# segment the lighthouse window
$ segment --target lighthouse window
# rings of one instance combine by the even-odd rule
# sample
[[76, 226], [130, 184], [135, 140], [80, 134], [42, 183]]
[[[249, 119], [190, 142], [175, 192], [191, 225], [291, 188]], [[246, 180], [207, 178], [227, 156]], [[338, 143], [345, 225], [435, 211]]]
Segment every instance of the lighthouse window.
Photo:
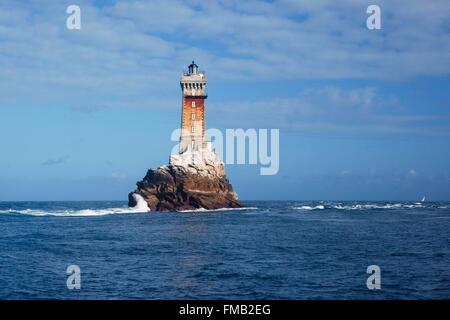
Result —
[[191, 133], [194, 133], [195, 131], [194, 127], [191, 127]]
[[192, 101], [192, 108], [195, 108], [196, 106], [196, 105], [195, 101]]
[[192, 113], [192, 120], [195, 120], [195, 113]]

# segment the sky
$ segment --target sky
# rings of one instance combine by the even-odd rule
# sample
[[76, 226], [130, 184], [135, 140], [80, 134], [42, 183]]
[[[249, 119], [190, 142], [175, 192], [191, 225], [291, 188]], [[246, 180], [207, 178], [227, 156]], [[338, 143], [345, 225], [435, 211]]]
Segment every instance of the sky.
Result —
[[[226, 164], [226, 173], [242, 200], [419, 200], [424, 196], [429, 200], [450, 200], [450, 6], [448, 1], [402, 0], [392, 1], [334, 0], [224, 1], [112, 1], [5, 0], [0, 2], [0, 201], [103, 200], [125, 200], [148, 169], [165, 164], [175, 143], [169, 137], [180, 124], [181, 94], [178, 77], [193, 59], [208, 76], [207, 128], [280, 129], [280, 166], [277, 175], [260, 176], [260, 165]], [[73, 3], [81, 7], [81, 30], [66, 29], [66, 8]], [[381, 31], [366, 28], [367, 8], [371, 3], [381, 7]]]

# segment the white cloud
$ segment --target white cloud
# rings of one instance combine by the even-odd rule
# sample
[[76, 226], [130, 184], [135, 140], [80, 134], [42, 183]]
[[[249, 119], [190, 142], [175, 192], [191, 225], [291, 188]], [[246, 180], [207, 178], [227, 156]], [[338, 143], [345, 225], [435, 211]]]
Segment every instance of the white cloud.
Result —
[[[447, 1], [437, 0], [431, 5], [424, 1], [379, 1], [383, 14], [383, 29], [379, 32], [365, 29], [366, 8], [370, 1], [340, 1], [325, 0], [305, 1], [283, 0], [270, 2], [254, 1], [197, 1], [165, 0], [145, 1], [141, 0], [119, 1], [109, 6], [95, 7], [92, 1], [83, 0], [77, 1], [82, 11], [82, 31], [70, 31], [65, 28], [66, 13], [63, 3], [47, 0], [25, 2], [1, 2], [0, 7], [0, 66], [0, 105], [16, 102], [63, 105], [78, 108], [86, 104], [97, 106], [177, 106], [175, 80], [179, 75], [181, 67], [195, 57], [214, 81], [310, 79], [386, 79], [415, 77], [425, 75], [448, 75], [450, 71], [449, 7]], [[355, 96], [357, 100], [364, 99], [370, 105], [371, 94], [366, 92], [363, 97]], [[152, 102], [156, 96], [164, 102], [157, 105]]]
[[334, 86], [317, 87], [300, 91], [295, 97], [283, 98], [262, 99], [254, 101], [245, 100], [215, 104], [210, 102], [209, 107], [215, 111], [208, 115], [208, 125], [231, 127], [245, 127], [278, 128], [286, 130], [325, 134], [419, 134], [446, 135], [450, 134], [450, 120], [448, 116], [426, 114], [416, 115], [405, 113], [404, 106], [398, 103], [396, 97], [379, 94], [374, 87], [366, 87], [346, 89]]

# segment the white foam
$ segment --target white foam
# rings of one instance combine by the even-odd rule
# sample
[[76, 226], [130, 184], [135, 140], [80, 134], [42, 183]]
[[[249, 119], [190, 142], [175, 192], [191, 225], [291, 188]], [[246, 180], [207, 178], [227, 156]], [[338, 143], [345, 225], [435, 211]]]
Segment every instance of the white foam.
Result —
[[396, 203], [394, 204], [382, 204], [384, 205], [376, 204], [362, 204], [346, 205], [342, 205], [340, 204], [332, 206], [332, 208], [340, 210], [357, 210], [378, 209], [404, 209], [421, 208], [425, 207], [420, 203], [412, 204], [408, 204]]
[[150, 210], [145, 200], [141, 196], [137, 194], [132, 194], [137, 203], [136, 207], [124, 207], [114, 208], [94, 209], [72, 210], [49, 210], [49, 211], [29, 209], [19, 210], [10, 209], [6, 210], [0, 210], [0, 214], [5, 213], [11, 213], [28, 215], [35, 216], [45, 216], [68, 217], [90, 217], [117, 214], [136, 213], [140, 213], [149, 212]]
[[205, 212], [209, 212], [226, 211], [245, 210], [252, 210], [259, 209], [256, 207], [244, 207], [240, 208], [227, 208], [209, 209], [201, 208], [189, 210], [181, 210], [177, 212], [184, 213], [195, 213], [200, 212], [198, 213]]
[[427, 206], [422, 203], [415, 203], [411, 204], [405, 203], [388, 203], [384, 204], [376, 203], [356, 203], [352, 204], [332, 203], [325, 203], [324, 205], [320, 204], [316, 205], [304, 205], [292, 207], [295, 210], [302, 210], [302, 211], [330, 209], [345, 210], [349, 211], [352, 210], [373, 210], [388, 209], [392, 210], [399, 209], [405, 209], [426, 208]]
[[134, 193], [133, 192], [133, 197], [136, 202], [137, 203], [135, 207], [131, 208], [133, 211], [140, 212], [146, 212], [150, 211], [150, 208], [149, 208], [147, 203], [141, 195]]
[[307, 206], [303, 205], [305, 206], [295, 207], [292, 209], [301, 210], [321, 210], [325, 209], [324, 205], [318, 205], [313, 207], [311, 206]]

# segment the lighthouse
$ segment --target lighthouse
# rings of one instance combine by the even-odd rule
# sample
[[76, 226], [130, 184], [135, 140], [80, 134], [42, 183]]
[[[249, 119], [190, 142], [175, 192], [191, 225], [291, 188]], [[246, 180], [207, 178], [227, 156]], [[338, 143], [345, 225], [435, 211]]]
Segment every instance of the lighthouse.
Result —
[[211, 142], [206, 140], [206, 128], [205, 121], [206, 115], [205, 111], [207, 95], [206, 90], [207, 80], [205, 72], [201, 71], [196, 63], [193, 61], [188, 67], [188, 71], [183, 73], [180, 79], [180, 84], [182, 96], [181, 99], [181, 131], [179, 143], [179, 149], [178, 154], [170, 156], [170, 164], [175, 165], [188, 166], [189, 164], [203, 167], [204, 165], [209, 164], [223, 171], [223, 163], [218, 156], [212, 149]]
[[177, 211], [202, 209], [237, 208], [243, 207], [225, 173], [224, 164], [212, 148], [211, 142], [207, 141], [205, 124], [206, 120], [205, 103], [207, 97], [206, 90], [207, 80], [204, 72], [200, 72], [197, 64], [193, 60], [187, 71], [182, 74], [180, 79], [181, 93], [181, 129], [178, 146], [169, 159], [169, 165], [163, 165], [155, 169], [150, 169], [142, 180], [137, 182], [137, 189], [128, 194], [130, 207], [137, 207], [140, 201], [144, 199], [151, 211]]

